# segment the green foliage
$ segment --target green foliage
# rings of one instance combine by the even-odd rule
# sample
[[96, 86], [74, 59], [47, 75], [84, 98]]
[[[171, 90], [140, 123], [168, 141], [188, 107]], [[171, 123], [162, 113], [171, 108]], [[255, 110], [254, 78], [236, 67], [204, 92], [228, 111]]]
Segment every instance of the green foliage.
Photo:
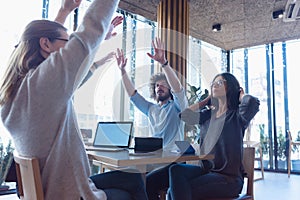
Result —
[[0, 184], [1, 186], [5, 179], [11, 164], [13, 158], [13, 154], [14, 148], [12, 147], [12, 143], [10, 139], [9, 141], [5, 149], [4, 150], [3, 143], [0, 143], [0, 177]]
[[203, 100], [204, 99], [208, 96], [208, 90], [206, 89], [204, 90], [204, 94], [202, 95], [201, 96], [202, 92], [200, 87], [198, 87], [194, 86], [189, 84], [190, 83], [187, 83], [188, 87], [187, 91], [188, 93], [188, 101], [189, 105], [191, 105]]
[[262, 153], [266, 155], [267, 154], [269, 153], [269, 149], [270, 147], [269, 143], [269, 139], [264, 133], [265, 126], [264, 124], [260, 124], [258, 125], [259, 129], [260, 137], [260, 142], [262, 150]]
[[[292, 148], [293, 153], [294, 152], [298, 152], [299, 150], [299, 145], [293, 145]], [[300, 131], [298, 131], [297, 136], [295, 140], [296, 141], [300, 141]]]
[[[188, 83], [187, 82], [188, 87], [187, 90], [188, 104], [191, 105], [192, 105], [201, 101], [206, 98], [209, 94], [208, 90], [206, 88], [203, 95], [200, 87], [193, 86]], [[187, 140], [192, 143], [199, 143], [200, 137], [200, 132], [199, 125], [190, 125], [186, 124], [185, 126], [185, 130], [184, 130], [187, 135]]]
[[282, 131], [280, 131], [278, 137], [277, 136], [278, 151], [277, 151], [279, 159], [284, 160], [286, 157], [286, 139], [284, 135], [283, 136]]

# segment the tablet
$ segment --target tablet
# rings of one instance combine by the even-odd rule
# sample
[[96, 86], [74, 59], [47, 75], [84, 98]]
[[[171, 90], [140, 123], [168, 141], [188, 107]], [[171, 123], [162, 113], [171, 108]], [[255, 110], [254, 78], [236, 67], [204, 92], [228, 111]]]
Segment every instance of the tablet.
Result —
[[180, 152], [180, 153], [185, 154], [195, 154], [195, 150], [188, 141], [175, 141], [176, 146], [179, 148]]

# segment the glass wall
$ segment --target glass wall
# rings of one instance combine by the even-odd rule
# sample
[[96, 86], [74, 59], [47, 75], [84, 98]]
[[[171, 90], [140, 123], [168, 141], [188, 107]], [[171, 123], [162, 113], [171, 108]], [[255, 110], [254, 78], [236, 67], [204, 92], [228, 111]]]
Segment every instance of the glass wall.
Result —
[[[286, 72], [284, 75], [286, 81], [287, 87], [284, 88], [285, 95], [284, 98], [288, 103], [285, 108], [286, 111], [288, 111], [288, 115], [286, 117], [287, 124], [285, 129], [289, 129], [291, 132], [293, 140], [300, 141], [300, 126], [299, 119], [300, 107], [298, 99], [298, 91], [299, 91], [297, 82], [298, 79], [297, 74], [299, 67], [299, 62], [298, 62], [300, 47], [300, 40], [287, 41], [285, 45], [286, 51], [286, 62], [284, 66], [286, 68]], [[293, 147], [291, 155], [291, 165], [292, 171], [296, 172], [300, 172], [300, 157], [299, 148]]]
[[[231, 67], [232, 73], [236, 75], [244, 87], [246, 92], [258, 97], [261, 104], [259, 113], [255, 117], [252, 123], [251, 134], [251, 140], [260, 141], [262, 146], [264, 161], [264, 165], [265, 169], [280, 171], [286, 171], [287, 167], [288, 145], [288, 139], [286, 130], [291, 130], [294, 139], [299, 138], [300, 139], [299, 126], [297, 122], [297, 116], [299, 109], [294, 91], [296, 91], [295, 85], [296, 77], [295, 75], [297, 68], [296, 52], [300, 50], [300, 44], [299, 40], [294, 40], [286, 43], [278, 43], [235, 50], [231, 52]], [[291, 169], [295, 172], [300, 172], [296, 165], [299, 160], [299, 153], [298, 149], [293, 149], [292, 154], [292, 159], [295, 164]]]

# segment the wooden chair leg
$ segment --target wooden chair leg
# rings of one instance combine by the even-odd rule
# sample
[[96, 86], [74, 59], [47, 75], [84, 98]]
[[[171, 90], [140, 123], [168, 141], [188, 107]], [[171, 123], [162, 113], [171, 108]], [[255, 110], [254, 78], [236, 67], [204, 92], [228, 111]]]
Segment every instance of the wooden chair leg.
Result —
[[259, 147], [260, 158], [261, 170], [262, 179], [264, 179], [264, 171], [263, 158], [262, 149], [263, 148]]
[[288, 178], [290, 178], [291, 166], [291, 143], [289, 146], [288, 162]]

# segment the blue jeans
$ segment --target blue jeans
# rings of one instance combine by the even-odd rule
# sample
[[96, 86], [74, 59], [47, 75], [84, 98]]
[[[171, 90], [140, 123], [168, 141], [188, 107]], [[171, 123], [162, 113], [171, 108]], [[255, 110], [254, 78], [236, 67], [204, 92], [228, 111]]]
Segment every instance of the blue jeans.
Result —
[[141, 174], [136, 172], [137, 171], [131, 172], [115, 171], [111, 171], [105, 173], [94, 175], [90, 177], [91, 179], [94, 183], [97, 188], [101, 189], [105, 192], [107, 196], [107, 200], [148, 200], [143, 180]]
[[238, 196], [242, 189], [243, 185], [243, 180], [239, 178], [235, 178], [220, 174], [221, 173], [209, 172], [206, 170], [199, 166], [183, 164], [178, 164], [171, 166], [169, 171], [170, 177], [170, 187], [168, 191], [168, 195], [169, 199], [176, 200], [196, 200], [203, 199], [207, 198], [234, 197]]

